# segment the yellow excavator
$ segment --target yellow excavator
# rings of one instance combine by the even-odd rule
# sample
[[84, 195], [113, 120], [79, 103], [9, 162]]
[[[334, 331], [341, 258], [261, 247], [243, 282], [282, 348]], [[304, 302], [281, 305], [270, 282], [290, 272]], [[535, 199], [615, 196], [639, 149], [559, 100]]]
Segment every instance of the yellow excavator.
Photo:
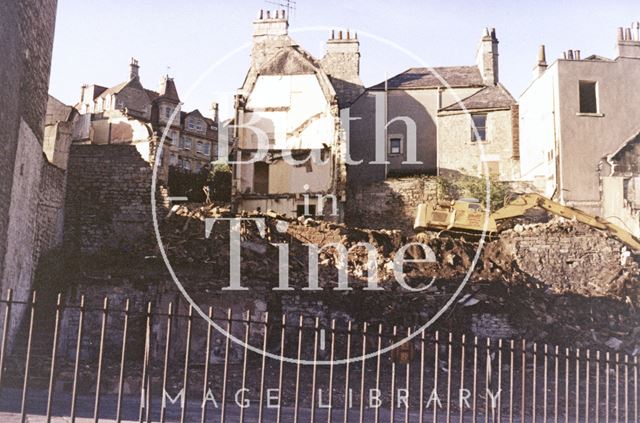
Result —
[[551, 213], [570, 219], [574, 219], [597, 229], [608, 232], [612, 236], [625, 244], [634, 252], [640, 252], [640, 240], [625, 230], [600, 217], [593, 216], [578, 209], [562, 205], [543, 196], [533, 193], [528, 193], [515, 196], [505, 202], [503, 207], [487, 216], [485, 210], [478, 200], [472, 199], [462, 199], [454, 201], [434, 201], [420, 204], [417, 209], [414, 227], [415, 232], [432, 231], [449, 231], [476, 234], [482, 233], [486, 225], [486, 231], [489, 236], [499, 232], [498, 223], [506, 219], [523, 216], [528, 210], [539, 207]]

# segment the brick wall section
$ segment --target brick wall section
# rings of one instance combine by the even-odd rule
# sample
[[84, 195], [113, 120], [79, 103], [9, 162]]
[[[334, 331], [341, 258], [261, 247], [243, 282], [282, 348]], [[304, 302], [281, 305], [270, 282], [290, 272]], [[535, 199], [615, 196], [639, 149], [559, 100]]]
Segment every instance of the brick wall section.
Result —
[[126, 252], [131, 250], [133, 242], [152, 234], [152, 218], [150, 204], [151, 198], [150, 194], [152, 169], [142, 158], [134, 146], [128, 145], [73, 145], [71, 149], [68, 170], [68, 185], [66, 201], [67, 207], [65, 215], [65, 241], [70, 247], [85, 253], [95, 253], [116, 249]]
[[412, 233], [416, 208], [419, 203], [426, 201], [429, 196], [434, 196], [436, 187], [434, 179], [425, 177], [411, 177], [407, 178], [389, 179], [385, 181], [368, 184], [357, 187], [350, 187], [347, 205], [346, 220], [348, 225], [372, 229], [399, 229], [408, 234]]

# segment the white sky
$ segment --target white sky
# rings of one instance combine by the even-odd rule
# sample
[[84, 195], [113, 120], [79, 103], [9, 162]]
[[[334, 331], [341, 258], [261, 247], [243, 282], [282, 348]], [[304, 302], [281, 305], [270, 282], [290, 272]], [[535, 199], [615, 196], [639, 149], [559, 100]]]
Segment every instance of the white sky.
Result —
[[[640, 19], [640, 1], [632, 0], [609, 2], [590, 0], [577, 1], [543, 0], [525, 2], [512, 0], [458, 1], [428, 1], [329, 0], [321, 1], [297, 0], [297, 9], [289, 24], [292, 35], [308, 52], [319, 58], [324, 54], [324, 44], [329, 35], [327, 30], [293, 33], [297, 29], [315, 27], [353, 28], [361, 31], [361, 76], [367, 87], [421, 63], [394, 48], [362, 35], [367, 32], [395, 43], [419, 57], [429, 66], [474, 65], [476, 47], [484, 27], [495, 27], [499, 41], [501, 81], [517, 99], [530, 82], [539, 44], [547, 44], [547, 62], [552, 62], [568, 49], [581, 50], [582, 57], [592, 54], [615, 57], [616, 28]], [[156, 90], [162, 74], [168, 73], [174, 78], [186, 110], [198, 108], [207, 116], [211, 101], [221, 102], [221, 118], [229, 115], [233, 92], [242, 84], [249, 63], [249, 49], [241, 51], [216, 69], [202, 76], [217, 60], [251, 40], [252, 24], [260, 9], [276, 9], [264, 0], [227, 1], [207, 0], [173, 1], [165, 0], [59, 0], [50, 88], [51, 94], [68, 104], [77, 103], [81, 84], [90, 83], [111, 86], [127, 79], [130, 56], [139, 59], [141, 81], [145, 87]], [[191, 85], [203, 77], [197, 86]]]

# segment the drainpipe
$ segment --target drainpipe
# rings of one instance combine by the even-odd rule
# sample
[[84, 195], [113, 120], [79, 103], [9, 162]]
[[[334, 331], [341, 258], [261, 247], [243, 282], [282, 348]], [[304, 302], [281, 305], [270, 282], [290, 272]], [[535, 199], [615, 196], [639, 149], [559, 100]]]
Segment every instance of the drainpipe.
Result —
[[385, 119], [384, 134], [385, 140], [384, 138], [385, 152], [385, 179], [387, 179], [388, 173], [388, 155], [387, 157], [388, 151], [388, 112], [388, 76], [385, 71], [385, 82], [384, 86], [385, 92], [385, 105], [384, 103], [385, 111]]

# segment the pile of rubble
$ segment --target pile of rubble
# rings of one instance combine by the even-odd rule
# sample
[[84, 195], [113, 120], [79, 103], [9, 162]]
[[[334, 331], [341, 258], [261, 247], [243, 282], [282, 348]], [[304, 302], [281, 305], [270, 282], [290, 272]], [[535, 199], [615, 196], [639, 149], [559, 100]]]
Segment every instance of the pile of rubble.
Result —
[[[365, 320], [377, 319], [404, 324], [417, 323], [437, 311], [450, 297], [464, 279], [475, 260], [475, 267], [460, 298], [439, 323], [443, 328], [461, 330], [493, 320], [477, 317], [482, 315], [503, 316], [511, 323], [514, 335], [542, 341], [572, 343], [578, 346], [596, 346], [631, 352], [640, 349], [640, 320], [635, 309], [640, 303], [640, 270], [637, 257], [630, 255], [621, 243], [603, 233], [584, 224], [559, 218], [543, 223], [517, 225], [483, 244], [479, 253], [478, 240], [420, 234], [410, 238], [395, 230], [366, 230], [308, 218], [288, 219], [273, 213], [245, 215], [263, 218], [265, 223], [261, 232], [254, 222], [242, 222], [242, 252], [241, 269], [243, 286], [262, 287], [265, 293], [278, 286], [278, 244], [289, 244], [289, 284], [301, 304], [308, 300], [308, 304], [347, 311], [353, 318]], [[161, 224], [161, 236], [169, 258], [176, 267], [195, 265], [206, 270], [207, 278], [192, 277], [193, 282], [208, 292], [228, 285], [229, 251], [229, 227], [222, 224], [205, 237], [206, 218], [233, 217], [228, 209], [183, 205], [174, 208]], [[406, 263], [402, 271], [407, 284], [420, 292], [408, 291], [397, 282], [394, 272], [394, 258], [400, 248], [410, 242], [421, 242], [429, 246], [435, 260], [431, 262]], [[309, 248], [307, 244], [327, 247], [320, 250], [318, 280], [323, 291], [311, 294], [301, 291], [309, 282]], [[369, 252], [362, 242], [375, 249], [375, 267], [382, 292], [364, 290], [370, 270]], [[339, 272], [346, 267], [350, 291], [333, 291], [338, 285]], [[420, 249], [408, 248], [405, 258], [425, 258]], [[348, 252], [346, 262], [339, 251], [343, 246]]]

